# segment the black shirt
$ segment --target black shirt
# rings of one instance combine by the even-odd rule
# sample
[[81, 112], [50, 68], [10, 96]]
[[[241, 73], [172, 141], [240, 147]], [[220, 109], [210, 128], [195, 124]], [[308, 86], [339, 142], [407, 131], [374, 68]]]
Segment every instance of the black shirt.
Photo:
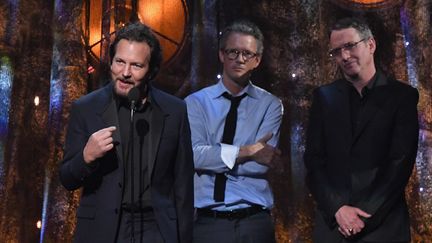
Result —
[[[117, 103], [119, 123], [121, 139], [121, 145], [123, 150], [124, 166], [125, 169], [124, 174], [125, 191], [123, 195], [122, 204], [123, 208], [127, 210], [137, 209], [140, 210], [145, 210], [151, 207], [151, 199], [149, 187], [150, 183], [148, 171], [147, 171], [149, 159], [148, 158], [149, 133], [150, 125], [149, 121], [152, 110], [151, 104], [148, 99], [145, 103], [137, 107], [134, 118], [133, 140], [130, 142], [130, 103], [126, 100], [120, 98], [116, 100]], [[134, 202], [131, 201], [132, 184], [131, 183], [131, 170], [132, 166], [134, 172], [133, 176], [134, 182], [133, 186], [134, 196]], [[129, 143], [133, 141], [133, 153], [132, 155], [131, 152]], [[133, 158], [133, 165], [131, 163], [131, 158]]]
[[351, 82], [347, 81], [349, 89], [349, 96], [350, 108], [351, 120], [352, 134], [355, 134], [356, 129], [359, 123], [364, 111], [364, 107], [369, 97], [377, 83], [377, 80], [379, 76], [378, 72], [375, 73], [375, 74], [365, 87], [361, 90], [361, 94], [359, 93]]

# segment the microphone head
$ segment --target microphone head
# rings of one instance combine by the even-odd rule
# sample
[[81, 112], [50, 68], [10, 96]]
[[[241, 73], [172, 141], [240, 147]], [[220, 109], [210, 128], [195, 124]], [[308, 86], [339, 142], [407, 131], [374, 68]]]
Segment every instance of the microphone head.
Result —
[[140, 91], [138, 87], [133, 87], [128, 93], [127, 98], [128, 96], [128, 101], [132, 103], [136, 103], [139, 100], [140, 96]]

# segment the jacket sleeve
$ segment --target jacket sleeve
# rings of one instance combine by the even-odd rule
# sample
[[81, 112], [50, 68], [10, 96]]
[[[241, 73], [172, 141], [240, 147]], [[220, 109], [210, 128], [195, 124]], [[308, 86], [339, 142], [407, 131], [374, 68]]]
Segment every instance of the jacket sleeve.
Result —
[[310, 109], [309, 120], [306, 137], [306, 144], [304, 158], [305, 166], [307, 170], [306, 181], [307, 185], [317, 204], [317, 206], [328, 226], [332, 228], [337, 225], [334, 215], [340, 207], [348, 203], [349, 198], [347, 196], [340, 193], [329, 183], [328, 176], [326, 172], [327, 162], [328, 158], [326, 152], [326, 146], [324, 136], [324, 124], [323, 115], [324, 117], [323, 106], [324, 102], [319, 89], [314, 90], [312, 105]]
[[185, 107], [182, 113], [181, 111], [181, 127], [180, 136], [178, 142], [178, 147], [175, 166], [175, 179], [174, 184], [176, 209], [178, 214], [178, 229], [180, 242], [185, 243], [192, 242], [193, 231], [192, 230], [193, 224], [194, 204], [193, 178], [194, 172], [193, 155], [191, 141], [191, 134], [186, 109]]
[[72, 105], [65, 142], [64, 151], [64, 157], [61, 163], [59, 172], [61, 184], [68, 190], [75, 190], [83, 186], [85, 180], [97, 169], [99, 161], [96, 161], [90, 165], [86, 164], [83, 157], [83, 150], [87, 142], [89, 135], [85, 128], [85, 124], [80, 112], [79, 107], [75, 102]]

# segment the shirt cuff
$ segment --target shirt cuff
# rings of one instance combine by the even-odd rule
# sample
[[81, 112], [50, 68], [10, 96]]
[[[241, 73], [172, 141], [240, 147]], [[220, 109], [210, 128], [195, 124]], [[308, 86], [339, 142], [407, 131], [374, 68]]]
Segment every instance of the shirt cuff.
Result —
[[239, 153], [240, 148], [237, 146], [226, 144], [221, 143], [221, 156], [222, 160], [226, 166], [230, 169], [231, 169], [234, 167], [236, 159]]

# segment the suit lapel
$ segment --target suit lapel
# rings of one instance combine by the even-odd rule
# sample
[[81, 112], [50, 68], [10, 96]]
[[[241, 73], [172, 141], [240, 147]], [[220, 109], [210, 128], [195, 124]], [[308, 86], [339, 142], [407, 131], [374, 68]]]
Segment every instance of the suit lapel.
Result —
[[344, 80], [340, 80], [336, 83], [337, 91], [334, 96], [329, 98], [335, 103], [330, 105], [333, 107], [338, 107], [338, 109], [334, 111], [335, 120], [339, 122], [337, 122], [338, 129], [340, 129], [341, 134], [344, 134], [345, 142], [349, 150], [352, 139], [352, 126], [350, 118], [350, 109], [348, 89], [347, 90], [346, 84]]
[[116, 149], [117, 157], [120, 163], [120, 165], [123, 165], [123, 153], [121, 144], [122, 144], [120, 133], [120, 129], [118, 119], [116, 102], [110, 95], [110, 100], [107, 102], [109, 102], [106, 108], [102, 113], [101, 115], [102, 119], [108, 128], [108, 126], [115, 126], [116, 128], [117, 129], [113, 132], [113, 136], [114, 144]]
[[149, 151], [148, 170], [150, 181], [151, 181], [152, 176], [155, 162], [158, 151], [159, 146], [161, 137], [163, 131], [165, 120], [165, 115], [159, 106], [154, 98], [155, 95], [153, 91], [152, 94], [152, 99], [151, 101], [153, 105], [153, 109], [151, 113], [150, 120], [151, 127], [150, 128], [150, 136]]

